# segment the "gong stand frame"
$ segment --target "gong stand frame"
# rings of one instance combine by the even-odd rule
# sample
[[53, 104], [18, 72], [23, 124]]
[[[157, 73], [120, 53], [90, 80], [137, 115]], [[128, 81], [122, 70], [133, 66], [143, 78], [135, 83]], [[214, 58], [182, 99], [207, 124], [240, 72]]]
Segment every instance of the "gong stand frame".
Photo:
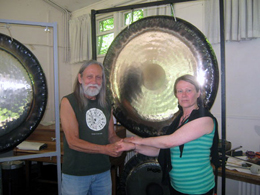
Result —
[[[222, 123], [221, 128], [222, 152], [221, 150], [222, 156], [222, 195], [225, 195], [226, 183], [225, 161], [226, 161], [225, 157], [226, 129], [226, 85], [225, 74], [226, 76], [225, 69], [225, 44], [224, 11], [224, 0], [219, 0], [219, 5], [220, 27], [220, 40], [221, 74], [221, 121]], [[98, 14], [102, 14], [119, 11], [127, 10], [131, 10], [139, 8], [149, 7], [162, 5], [169, 4], [185, 2], [192, 1], [196, 1], [194, 0], [166, 0], [162, 1], [158, 1], [146, 3], [123, 6], [105, 9], [97, 10], [91, 10], [91, 23], [92, 51], [92, 59], [97, 59], [96, 46], [96, 15]]]
[[226, 151], [226, 104], [226, 81], [225, 77], [226, 75], [225, 66], [226, 68], [225, 61], [225, 32], [224, 13], [224, 0], [219, 0], [219, 6], [220, 26], [220, 42], [221, 62], [221, 115], [222, 125], [221, 123], [222, 133], [221, 137], [222, 141], [222, 165], [221, 163], [222, 169], [222, 195], [225, 195], [225, 190], [226, 184], [225, 180], [226, 176], [225, 168], [226, 170], [225, 164], [226, 166], [226, 155], [225, 157]]
[[45, 27], [43, 28], [49, 27], [53, 29], [53, 59], [54, 67], [53, 65], [54, 75], [54, 92], [55, 114], [55, 127], [56, 147], [56, 151], [54, 152], [49, 152], [38, 154], [27, 155], [19, 156], [6, 157], [0, 158], [0, 162], [12, 161], [29, 159], [45, 157], [57, 157], [57, 172], [58, 188], [58, 192], [60, 195], [61, 183], [61, 157], [60, 136], [60, 124], [59, 117], [60, 119], [59, 112], [59, 95], [58, 74], [58, 52], [57, 23], [50, 23], [36, 22], [24, 21], [10, 20], [6, 20], [0, 19], [0, 23], [11, 24], [23, 25], [36, 26]]

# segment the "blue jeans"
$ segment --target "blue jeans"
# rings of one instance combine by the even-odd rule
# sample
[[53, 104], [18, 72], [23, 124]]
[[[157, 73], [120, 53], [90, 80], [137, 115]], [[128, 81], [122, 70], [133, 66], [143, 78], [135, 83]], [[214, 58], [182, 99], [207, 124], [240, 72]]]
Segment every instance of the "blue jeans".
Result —
[[86, 176], [76, 176], [64, 174], [62, 172], [62, 178], [61, 191], [62, 195], [111, 195], [112, 193], [112, 184], [110, 170], [107, 171], [99, 174], [98, 174]]

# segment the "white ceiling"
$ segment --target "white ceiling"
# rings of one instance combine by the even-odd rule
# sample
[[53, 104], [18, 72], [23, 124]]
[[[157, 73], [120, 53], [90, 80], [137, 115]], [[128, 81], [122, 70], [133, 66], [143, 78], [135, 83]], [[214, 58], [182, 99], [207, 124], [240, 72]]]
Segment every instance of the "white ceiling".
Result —
[[102, 1], [100, 0], [47, 0], [54, 3], [61, 7], [66, 9], [71, 12], [73, 12], [74, 11], [90, 5], [95, 3], [99, 1]]

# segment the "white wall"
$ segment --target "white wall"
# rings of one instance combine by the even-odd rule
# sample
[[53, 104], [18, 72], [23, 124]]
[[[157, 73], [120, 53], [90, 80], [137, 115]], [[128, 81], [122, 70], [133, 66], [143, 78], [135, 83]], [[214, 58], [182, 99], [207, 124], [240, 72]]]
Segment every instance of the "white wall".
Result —
[[[243, 151], [251, 150], [256, 151], [260, 151], [260, 114], [259, 109], [260, 105], [259, 101], [260, 97], [259, 82], [260, 64], [259, 59], [260, 43], [260, 39], [238, 42], [230, 42], [226, 44], [226, 109], [227, 119], [226, 132], [227, 140], [232, 141], [232, 147], [243, 146]], [[58, 22], [59, 52], [59, 67], [60, 97], [71, 92], [74, 79], [80, 65], [70, 65], [64, 61], [64, 34], [63, 13], [40, 0], [1, 0], [0, 13], [0, 19], [21, 20], [39, 22]], [[52, 40], [50, 33], [45, 33], [43, 29], [37, 30], [31, 27], [11, 26], [10, 30], [14, 38], [26, 45], [36, 56], [40, 62], [45, 72], [47, 78], [50, 96], [47, 109], [43, 120], [44, 122], [54, 121], [53, 89], [52, 52], [51, 46]], [[195, 2], [183, 3], [176, 5], [176, 16], [184, 19], [195, 25], [204, 33], [204, 1], [197, 1]], [[82, 9], [73, 13], [72, 17], [76, 17], [82, 14], [88, 13], [92, 8], [97, 9], [112, 7], [117, 1], [113, 0], [106, 0], [101, 4], [95, 4], [94, 7]], [[219, 130], [221, 133], [221, 88], [219, 87], [217, 98], [212, 108], [212, 113], [219, 119]], [[220, 45], [213, 45], [220, 67]], [[0, 24], [0, 33], [9, 34], [4, 24]], [[227, 188], [235, 188], [236, 182], [228, 180]], [[125, 0], [118, 0], [119, 3]]]
[[[226, 44], [226, 112], [227, 116], [226, 121], [227, 122], [226, 131], [227, 140], [231, 141], [233, 147], [242, 146], [244, 151], [251, 150], [256, 151], [260, 151], [260, 122], [259, 101], [260, 95], [259, 88], [259, 84], [260, 63], [257, 58], [258, 58], [260, 47], [260, 38], [255, 40], [238, 42], [230, 42]], [[220, 89], [216, 101], [211, 111], [218, 117], [221, 126], [220, 113], [221, 115], [221, 87]], [[219, 45], [214, 45], [213, 47], [220, 61], [219, 53], [220, 53]], [[219, 128], [220, 132], [221, 128]]]

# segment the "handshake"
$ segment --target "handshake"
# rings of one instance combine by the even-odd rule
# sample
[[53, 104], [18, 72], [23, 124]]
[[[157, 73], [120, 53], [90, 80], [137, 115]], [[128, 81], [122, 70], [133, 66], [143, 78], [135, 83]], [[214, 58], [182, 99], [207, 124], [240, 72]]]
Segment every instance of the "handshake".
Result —
[[125, 138], [117, 142], [116, 143], [116, 150], [117, 152], [130, 151], [135, 151], [136, 153], [140, 153], [144, 155], [152, 157], [156, 157], [159, 155], [160, 147], [155, 147], [157, 146], [155, 141], [154, 138], [143, 138], [135, 136], [136, 137], [133, 137]]
[[125, 138], [121, 140], [116, 143], [117, 147], [117, 152], [129, 151], [133, 150], [137, 152], [136, 149], [137, 149], [137, 145], [140, 145], [141, 143], [142, 138], [138, 137], [128, 137], [130, 138]]

